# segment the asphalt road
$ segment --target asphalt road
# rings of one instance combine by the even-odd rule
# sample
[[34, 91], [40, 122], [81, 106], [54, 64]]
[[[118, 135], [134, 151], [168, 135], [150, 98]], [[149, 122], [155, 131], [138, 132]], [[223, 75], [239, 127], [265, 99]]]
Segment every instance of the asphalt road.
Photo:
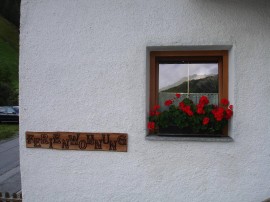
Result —
[[18, 137], [16, 138], [8, 141], [0, 142], [0, 192], [4, 192], [15, 193], [21, 190], [21, 180], [20, 173], [19, 152], [19, 142]]

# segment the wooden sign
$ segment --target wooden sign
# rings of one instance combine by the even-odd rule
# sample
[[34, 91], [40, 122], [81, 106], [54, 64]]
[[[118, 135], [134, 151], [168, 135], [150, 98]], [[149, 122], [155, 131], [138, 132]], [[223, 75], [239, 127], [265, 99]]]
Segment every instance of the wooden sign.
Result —
[[127, 152], [128, 135], [124, 133], [87, 133], [65, 132], [26, 132], [26, 148], [43, 148], [50, 149], [69, 150], [73, 150], [106, 151]]

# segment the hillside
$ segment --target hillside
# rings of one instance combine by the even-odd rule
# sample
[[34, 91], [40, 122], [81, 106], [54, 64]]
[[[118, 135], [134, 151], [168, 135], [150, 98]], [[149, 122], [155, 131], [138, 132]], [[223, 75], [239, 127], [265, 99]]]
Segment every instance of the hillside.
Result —
[[[159, 92], [167, 92], [165, 91], [171, 88], [176, 87], [188, 80], [188, 77], [183, 77], [183, 78], [176, 82], [160, 89], [159, 88]], [[204, 78], [208, 76], [211, 76], [209, 75], [202, 75], [192, 74], [194, 75], [190, 75], [189, 79], [191, 80], [195, 80]]]
[[[196, 79], [190, 80], [190, 93], [218, 93], [218, 75], [212, 75], [204, 78], [198, 79]], [[175, 93], [179, 92], [183, 93], [187, 93], [187, 80], [179, 85], [168, 89], [161, 92], [171, 92]]]
[[19, 37], [18, 28], [7, 20], [0, 16], [0, 28], [1, 26], [0, 33], [0, 105], [16, 105], [18, 102], [18, 71], [19, 49]]

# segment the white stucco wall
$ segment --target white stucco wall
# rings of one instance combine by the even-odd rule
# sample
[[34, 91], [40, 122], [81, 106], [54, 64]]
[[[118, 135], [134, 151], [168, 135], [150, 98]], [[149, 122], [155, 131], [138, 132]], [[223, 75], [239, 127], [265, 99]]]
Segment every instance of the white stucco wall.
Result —
[[[270, 56], [270, 3], [266, 0], [251, 1], [195, 0], [137, 0], [133, 1], [121, 0], [40, 0], [36, 1], [22, 0], [21, 13], [20, 60], [20, 141], [22, 187], [24, 201], [165, 201], [207, 201], [244, 202], [262, 201], [270, 196]], [[148, 108], [148, 65], [147, 50], [166, 45], [166, 49], [214, 49], [225, 48], [230, 49], [230, 99], [235, 106], [235, 112], [231, 126], [230, 135], [235, 139], [232, 143], [206, 142], [184, 142], [146, 141], [146, 115]], [[25, 133], [27, 131], [119, 132], [129, 133], [128, 153], [109, 152], [63, 151], [25, 148]]]

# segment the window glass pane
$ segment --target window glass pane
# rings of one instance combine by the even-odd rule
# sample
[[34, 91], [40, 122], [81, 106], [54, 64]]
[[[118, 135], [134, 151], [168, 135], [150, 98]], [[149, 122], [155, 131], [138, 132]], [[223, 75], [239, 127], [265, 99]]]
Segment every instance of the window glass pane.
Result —
[[209, 63], [199, 64], [159, 64], [159, 104], [163, 107], [165, 101], [174, 97], [176, 93], [181, 93], [181, 100], [188, 96], [194, 103], [198, 103], [199, 99], [202, 95], [206, 95], [209, 99], [211, 104], [218, 104], [218, 63]]

